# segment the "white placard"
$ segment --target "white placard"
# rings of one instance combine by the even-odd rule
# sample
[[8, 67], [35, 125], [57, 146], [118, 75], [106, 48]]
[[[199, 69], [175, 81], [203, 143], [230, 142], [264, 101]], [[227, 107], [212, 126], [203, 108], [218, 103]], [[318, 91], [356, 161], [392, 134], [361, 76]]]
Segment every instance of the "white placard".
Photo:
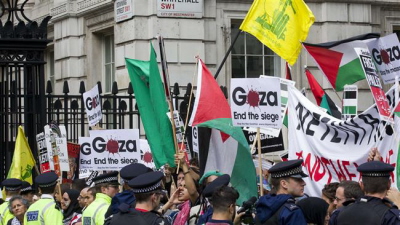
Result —
[[132, 18], [133, 16], [133, 9], [132, 0], [116, 0], [114, 4], [115, 16], [115, 22], [121, 22]]
[[367, 43], [369, 51], [370, 51], [373, 59], [375, 63], [376, 67], [380, 74], [384, 83], [386, 84], [395, 82], [395, 77], [399, 74], [400, 70], [400, 52], [399, 41], [397, 35], [393, 33], [384, 37], [378, 38], [380, 39], [373, 40]]
[[93, 126], [97, 124], [102, 118], [101, 103], [99, 92], [98, 85], [95, 85], [92, 89], [84, 93], [83, 92], [83, 97], [89, 126]]
[[231, 91], [230, 95], [231, 103], [231, 113], [234, 126], [249, 127], [270, 127], [280, 129], [282, 125], [281, 110], [280, 78], [274, 77], [268, 77], [266, 78], [243, 78], [231, 79]]
[[151, 152], [150, 147], [147, 140], [145, 139], [140, 139], [140, 156], [141, 154], [140, 160], [137, 161], [140, 163], [141, 163], [150, 168], [155, 169], [156, 167], [154, 163], [153, 157]]
[[82, 167], [88, 168], [87, 167], [90, 165], [87, 165], [87, 162], [90, 162], [90, 154], [87, 154], [91, 152], [90, 139], [90, 137], [79, 137], [78, 140], [80, 147], [79, 167], [79, 177], [80, 179], [89, 177], [93, 170], [89, 169], [82, 169]]
[[170, 17], [191, 18], [202, 18], [203, 14], [204, 2], [204, 0], [157, 0], [157, 16], [160, 17]]
[[192, 140], [193, 152], [195, 152], [199, 154], [199, 148], [198, 133], [198, 128], [197, 126], [193, 126], [192, 129]]
[[123, 129], [119, 130], [91, 130], [89, 143], [81, 143], [80, 162], [80, 169], [103, 170], [119, 170], [125, 166], [139, 161], [141, 157], [140, 153], [139, 130], [137, 129]]

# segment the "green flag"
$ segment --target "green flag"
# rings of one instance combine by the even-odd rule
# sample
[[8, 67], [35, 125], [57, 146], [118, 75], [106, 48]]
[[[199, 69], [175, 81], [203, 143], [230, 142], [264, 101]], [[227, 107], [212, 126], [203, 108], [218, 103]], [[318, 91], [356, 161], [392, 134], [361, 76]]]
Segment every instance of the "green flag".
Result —
[[175, 167], [174, 158], [175, 151], [171, 124], [167, 116], [168, 108], [163, 85], [157, 63], [155, 51], [151, 43], [150, 61], [145, 61], [125, 58], [126, 64], [129, 74], [134, 92], [139, 111], [153, 157], [154, 162], [157, 168], [167, 164]]

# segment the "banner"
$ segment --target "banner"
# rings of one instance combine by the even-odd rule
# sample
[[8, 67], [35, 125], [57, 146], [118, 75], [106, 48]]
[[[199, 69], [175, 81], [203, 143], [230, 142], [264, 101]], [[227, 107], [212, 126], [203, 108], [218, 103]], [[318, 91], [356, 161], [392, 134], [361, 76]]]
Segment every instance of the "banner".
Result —
[[382, 119], [393, 123], [393, 118], [390, 118], [390, 108], [384, 92], [378, 75], [376, 72], [376, 68], [373, 62], [370, 54], [368, 49], [362, 48], [355, 48], [355, 52], [356, 51], [360, 59], [364, 72], [373, 96], [380, 115]]
[[386, 84], [395, 82], [395, 77], [399, 75], [400, 67], [400, 50], [398, 36], [394, 33], [374, 40], [367, 43], [368, 48], [372, 55], [372, 57], [384, 83]]
[[[90, 137], [80, 137], [78, 138], [79, 146], [79, 161], [78, 165], [79, 169], [79, 179], [86, 178], [87, 178], [92, 174], [93, 170], [91, 169], [86, 169], [87, 168], [91, 168], [91, 163], [90, 154], [87, 154], [91, 152], [91, 146], [90, 141], [91, 143]], [[83, 168], [81, 167], [85, 167], [85, 169], [81, 169]]]
[[243, 127], [247, 126], [252, 127], [271, 127], [280, 129], [282, 125], [281, 108], [280, 79], [276, 77], [269, 77], [267, 78], [241, 78], [231, 79], [231, 113], [234, 126], [239, 126]]
[[51, 165], [53, 165], [53, 168], [59, 177], [62, 177], [62, 171], [69, 171], [69, 162], [67, 148], [66, 131], [65, 126], [62, 125], [58, 126], [54, 124], [44, 126], [44, 132], [46, 144]]
[[[303, 170], [310, 176], [304, 179], [306, 183], [305, 192], [311, 196], [320, 196], [322, 187], [326, 184], [343, 180], [348, 180], [359, 181], [360, 176], [356, 169], [361, 164], [367, 162], [369, 150], [375, 146], [379, 149], [384, 162], [396, 166], [398, 152], [397, 148], [398, 144], [391, 126], [387, 126], [385, 132], [381, 133], [383, 125], [375, 105], [372, 106], [364, 112], [352, 118], [345, 121], [339, 120], [331, 116], [324, 112], [305, 97], [295, 88], [290, 88], [289, 91], [289, 144], [289, 159], [304, 159]], [[390, 105], [394, 105], [393, 100], [394, 92], [392, 88], [388, 97]], [[397, 176], [394, 171], [391, 176], [391, 181], [394, 186], [396, 183]]]
[[83, 98], [89, 126], [93, 126], [97, 124], [102, 118], [101, 103], [98, 86], [97, 83], [92, 89], [84, 93], [83, 94]]

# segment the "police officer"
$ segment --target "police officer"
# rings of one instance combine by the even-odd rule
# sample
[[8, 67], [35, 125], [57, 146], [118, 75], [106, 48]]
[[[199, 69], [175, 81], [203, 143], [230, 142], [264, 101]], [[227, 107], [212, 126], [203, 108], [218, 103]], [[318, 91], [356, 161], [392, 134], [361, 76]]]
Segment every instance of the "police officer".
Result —
[[120, 176], [122, 180], [121, 182], [122, 184], [123, 190], [122, 192], [115, 195], [112, 199], [111, 204], [107, 211], [105, 215], [106, 220], [111, 219], [110, 217], [115, 214], [119, 212], [119, 207], [128, 207], [133, 206], [134, 208], [135, 202], [135, 198], [134, 194], [128, 184], [129, 181], [138, 176], [145, 173], [152, 171], [151, 169], [142, 164], [138, 163], [134, 163], [123, 167], [120, 171]]
[[357, 199], [354, 203], [338, 209], [337, 216], [330, 219], [330, 224], [347, 225], [347, 224], [356, 225], [362, 225], [366, 224], [371, 225], [393, 225], [400, 224], [400, 211], [390, 201], [385, 198], [388, 190], [389, 190], [391, 185], [390, 174], [395, 169], [391, 165], [378, 161], [371, 161], [360, 165], [357, 169], [361, 174], [362, 180], [360, 183], [361, 188], [365, 194], [363, 197]]
[[136, 200], [136, 205], [134, 209], [134, 207], [126, 208], [122, 210], [117, 214], [112, 217], [110, 224], [113, 225], [129, 225], [134, 223], [136, 225], [155, 225], [159, 224], [168, 225], [171, 223], [166, 219], [160, 213], [156, 211], [160, 204], [160, 199], [162, 194], [161, 183], [164, 176], [162, 172], [150, 172], [138, 176], [130, 181], [129, 184], [135, 194]]
[[303, 225], [307, 224], [306, 220], [300, 208], [295, 203], [294, 197], [300, 197], [304, 195], [304, 187], [306, 184], [302, 178], [308, 177], [302, 170], [301, 163], [302, 165], [303, 160], [289, 160], [289, 161], [278, 163], [269, 169], [271, 190], [270, 194], [262, 196], [256, 204], [256, 224], [275, 224], [286, 225], [290, 224]]
[[24, 225], [63, 225], [63, 215], [61, 212], [54, 199], [54, 193], [58, 178], [57, 174], [53, 172], [47, 172], [36, 177], [35, 182], [39, 187], [42, 194], [40, 199], [31, 205], [27, 211], [24, 217]]
[[33, 203], [33, 198], [35, 190], [31, 185], [29, 182], [23, 181], [22, 182], [22, 186], [20, 191], [20, 195], [25, 199], [31, 204]]
[[109, 173], [105, 173], [92, 179], [95, 184], [96, 192], [96, 198], [84, 211], [82, 216], [82, 220], [84, 225], [103, 225], [105, 220], [105, 215], [111, 203], [111, 198], [115, 196], [119, 191], [118, 172], [113, 172]]
[[19, 195], [22, 184], [21, 180], [13, 178], [3, 180], [2, 185], [5, 189], [6, 197], [5, 202], [0, 205], [0, 219], [1, 217], [0, 224], [6, 225], [8, 221], [14, 217], [9, 210], [9, 201], [13, 196], [18, 195]]

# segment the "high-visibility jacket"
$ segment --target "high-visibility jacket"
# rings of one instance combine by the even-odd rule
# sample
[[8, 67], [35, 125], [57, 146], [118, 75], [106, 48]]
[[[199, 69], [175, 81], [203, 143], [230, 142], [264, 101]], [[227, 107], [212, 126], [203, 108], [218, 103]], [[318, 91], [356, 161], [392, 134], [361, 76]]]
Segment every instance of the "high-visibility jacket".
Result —
[[55, 202], [53, 196], [47, 194], [43, 194], [40, 199], [31, 205], [25, 214], [24, 219], [24, 225], [63, 225], [63, 215], [58, 207]]
[[105, 215], [111, 203], [111, 199], [112, 198], [107, 195], [101, 193], [97, 193], [96, 195], [96, 199], [87, 207], [83, 213], [82, 218], [82, 224], [87, 225], [104, 225]]
[[6, 225], [9, 220], [15, 217], [14, 216], [11, 212], [10, 212], [8, 207], [9, 205], [9, 199], [11, 198], [6, 198], [5, 202], [0, 205], [0, 217], [1, 219], [0, 224]]

